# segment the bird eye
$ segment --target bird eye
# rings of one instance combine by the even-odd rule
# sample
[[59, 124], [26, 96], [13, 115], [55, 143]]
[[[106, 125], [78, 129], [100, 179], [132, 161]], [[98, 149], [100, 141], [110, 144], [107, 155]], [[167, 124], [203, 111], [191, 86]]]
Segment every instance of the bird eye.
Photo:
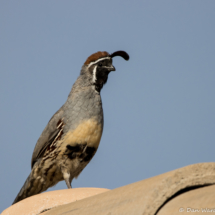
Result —
[[102, 67], [102, 63], [99, 63], [99, 67]]

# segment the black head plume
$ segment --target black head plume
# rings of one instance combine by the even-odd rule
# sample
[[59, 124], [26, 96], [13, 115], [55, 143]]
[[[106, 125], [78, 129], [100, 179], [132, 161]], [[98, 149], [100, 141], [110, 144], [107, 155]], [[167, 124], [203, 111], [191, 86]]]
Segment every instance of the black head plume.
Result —
[[112, 58], [116, 56], [120, 56], [126, 60], [129, 60], [129, 55], [124, 51], [117, 51], [113, 53], [109, 56]]

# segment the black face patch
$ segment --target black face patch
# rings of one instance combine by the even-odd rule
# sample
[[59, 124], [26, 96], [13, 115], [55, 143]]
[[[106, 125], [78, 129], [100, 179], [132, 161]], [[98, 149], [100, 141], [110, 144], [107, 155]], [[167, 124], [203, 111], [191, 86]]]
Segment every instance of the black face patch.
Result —
[[100, 91], [105, 83], [107, 82], [108, 78], [108, 76], [111, 70], [109, 69], [112, 68], [112, 59], [106, 59], [104, 60], [100, 61], [94, 66], [96, 66], [95, 83], [94, 82], [95, 86], [95, 87], [98, 92], [100, 92]]
[[74, 160], [72, 159], [76, 159], [78, 158], [81, 162], [85, 161], [83, 162], [89, 162], [91, 160], [95, 153], [97, 149], [94, 147], [88, 147], [87, 144], [78, 144], [75, 146], [67, 145], [67, 149], [65, 153], [68, 157], [69, 159]]
[[98, 68], [105, 67], [111, 67], [112, 65], [112, 59], [106, 59], [101, 61], [100, 61], [97, 63], [98, 67]]
[[108, 74], [111, 72], [104, 67], [97, 67], [96, 76], [96, 83], [102, 85], [102, 86], [106, 83], [108, 79]]

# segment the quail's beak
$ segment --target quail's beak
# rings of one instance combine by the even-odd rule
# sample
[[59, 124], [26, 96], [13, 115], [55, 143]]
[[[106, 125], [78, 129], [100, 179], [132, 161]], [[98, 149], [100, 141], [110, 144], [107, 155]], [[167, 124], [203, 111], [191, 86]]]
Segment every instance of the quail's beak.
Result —
[[112, 65], [107, 69], [111, 72], [111, 71], [115, 71], [116, 70], [114, 66]]

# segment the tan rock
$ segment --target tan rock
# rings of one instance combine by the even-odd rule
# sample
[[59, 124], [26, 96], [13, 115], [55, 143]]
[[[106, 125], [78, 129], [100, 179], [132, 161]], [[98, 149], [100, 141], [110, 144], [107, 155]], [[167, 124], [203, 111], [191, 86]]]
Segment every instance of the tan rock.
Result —
[[108, 191], [108, 189], [98, 188], [76, 188], [72, 189], [69, 189], [52, 191], [39, 194], [25, 199], [11, 206], [5, 210], [3, 211], [1, 215], [34, 215], [38, 214], [47, 209], [48, 209], [61, 205], [67, 204], [73, 202], [92, 196]]
[[[103, 193], [98, 195], [61, 206], [52, 209], [44, 213], [44, 215], [57, 215], [61, 214], [84, 215], [121, 215], [119, 214], [128, 215], [155, 215], [164, 204], [173, 196], [180, 191], [190, 187], [198, 186], [202, 186], [215, 184], [215, 163], [201, 163], [192, 165], [169, 172], [141, 181]], [[214, 196], [213, 198], [214, 202], [215, 200]]]
[[[215, 213], [215, 163], [200, 163], [178, 169], [122, 187], [106, 192], [106, 189], [90, 188], [81, 188], [69, 190], [52, 191], [34, 196], [24, 200], [12, 206], [4, 211], [1, 215], [15, 214], [20, 215], [30, 214], [55, 215], [65, 214], [78, 215], [118, 215], [122, 214], [133, 215], [170, 215], [179, 214], [181, 215], [194, 212], [199, 213], [203, 210], [207, 210], [203, 213]], [[183, 208], [184, 212], [179, 212], [179, 208]], [[51, 208], [51, 209], [41, 213], [44, 209], [48, 209]]]
[[209, 214], [215, 214], [215, 185], [211, 185], [213, 186], [208, 186], [192, 190], [184, 193], [174, 198], [164, 205], [158, 213], [157, 215], [173, 215], [194, 214], [202, 214], [200, 213]]

